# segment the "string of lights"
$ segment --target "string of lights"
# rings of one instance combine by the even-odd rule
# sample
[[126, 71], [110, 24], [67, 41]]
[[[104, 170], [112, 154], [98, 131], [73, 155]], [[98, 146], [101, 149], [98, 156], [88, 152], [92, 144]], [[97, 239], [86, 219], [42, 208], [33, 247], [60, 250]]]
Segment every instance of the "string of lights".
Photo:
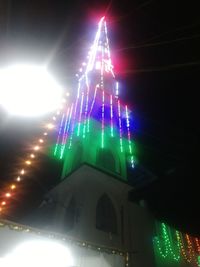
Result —
[[162, 223], [162, 239], [164, 243], [165, 251], [163, 254], [161, 247], [161, 242], [159, 238], [157, 236], [156, 240], [156, 244], [158, 247], [160, 253], [165, 259], [168, 256], [172, 257], [175, 261], [179, 261], [180, 257], [180, 252], [179, 248], [175, 243], [174, 245], [171, 239], [170, 241], [170, 235], [169, 231], [164, 223]]
[[[187, 234], [184, 234], [177, 230], [171, 228], [164, 223], [160, 223], [160, 229], [157, 230], [157, 235], [153, 238], [154, 248], [158, 253], [158, 255], [162, 258], [166, 259], [166, 258], [177, 261], [183, 260], [193, 265], [194, 266], [200, 266], [198, 259], [199, 259], [200, 248], [199, 244], [199, 240], [197, 237], [193, 237]], [[193, 242], [193, 238], [194, 240], [196, 242]]]
[[197, 251], [200, 256], [200, 249], [199, 238], [196, 237], [194, 238], [197, 250]]
[[[60, 145], [56, 143], [54, 154], [57, 157], [61, 159], [65, 158], [65, 147], [71, 149], [76, 142], [78, 137], [80, 142], [80, 138], [85, 139], [91, 135], [91, 130], [96, 132], [95, 138], [99, 139], [99, 148], [103, 149], [106, 148], [109, 143], [109, 138], [113, 138], [112, 142], [118, 142], [118, 150], [125, 155], [125, 157], [130, 167], [134, 168], [134, 160], [133, 145], [131, 139], [131, 129], [130, 112], [127, 106], [122, 104], [119, 98], [119, 83], [116, 81], [112, 63], [106, 24], [105, 18], [104, 17], [100, 20], [94, 42], [88, 54], [88, 58], [87, 63], [83, 62], [79, 70], [79, 74], [75, 75], [78, 77], [78, 82], [77, 95], [74, 102], [75, 107], [72, 112], [66, 131], [67, 138], [56, 138], [60, 143]], [[59, 130], [58, 128], [58, 135], [63, 135], [66, 129]], [[74, 142], [71, 141], [75, 135]], [[64, 143], [60, 141], [64, 139]]]
[[[22, 161], [21, 164], [21, 168], [17, 171], [15, 176], [12, 181], [8, 182], [8, 183], [2, 191], [1, 195], [0, 196], [0, 216], [4, 214], [5, 214], [9, 207], [9, 204], [14, 200], [17, 193], [17, 189], [21, 186], [18, 186], [25, 180], [25, 176], [31, 171], [31, 166], [35, 164], [36, 160], [37, 159], [40, 152], [40, 151], [44, 150], [45, 146], [47, 142], [47, 138], [50, 132], [56, 128], [56, 120], [60, 117], [61, 111], [63, 108], [63, 103], [61, 103], [60, 107], [55, 113], [50, 121], [46, 123], [44, 123], [45, 127], [45, 131], [41, 134], [41, 136], [34, 141], [33, 142], [33, 146], [31, 146], [30, 150], [24, 157], [23, 163]], [[61, 132], [63, 122], [64, 118], [64, 116], [62, 113], [61, 123], [59, 128], [59, 132]], [[57, 140], [56, 147], [56, 151], [58, 148], [58, 146], [60, 135], [58, 135]], [[62, 100], [62, 102], [66, 102], [65, 96]], [[68, 92], [66, 95], [69, 96]]]

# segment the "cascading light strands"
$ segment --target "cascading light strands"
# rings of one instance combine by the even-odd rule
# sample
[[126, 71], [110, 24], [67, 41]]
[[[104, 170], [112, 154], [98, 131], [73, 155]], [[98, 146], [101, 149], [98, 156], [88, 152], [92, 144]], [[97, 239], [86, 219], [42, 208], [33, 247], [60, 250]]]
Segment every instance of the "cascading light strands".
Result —
[[199, 257], [200, 259], [200, 248], [199, 241], [200, 243], [200, 238], [189, 236], [191, 235], [181, 233], [180, 231], [171, 228], [164, 223], [157, 223], [157, 235], [153, 238], [154, 248], [158, 255], [162, 258], [166, 260], [172, 260], [178, 262], [182, 261], [186, 261], [188, 263], [193, 266], [200, 266]]
[[63, 159], [67, 149], [71, 149], [75, 145], [78, 138], [87, 139], [90, 135], [92, 130], [96, 132], [96, 137], [99, 141], [99, 148], [106, 149], [111, 137], [112, 138], [117, 140], [119, 152], [123, 153], [129, 166], [133, 168], [135, 163], [133, 151], [134, 151], [132, 138], [133, 138], [132, 132], [133, 128], [130, 121], [131, 112], [127, 105], [123, 105], [119, 98], [119, 83], [116, 81], [112, 63], [107, 32], [107, 25], [104, 17], [102, 17], [98, 25], [98, 29], [96, 34], [95, 39], [88, 56], [88, 62], [82, 64], [78, 78], [77, 96], [72, 101], [71, 105], [66, 108], [60, 121], [60, 125], [57, 126], [58, 137], [54, 152], [54, 156], [60, 159]]

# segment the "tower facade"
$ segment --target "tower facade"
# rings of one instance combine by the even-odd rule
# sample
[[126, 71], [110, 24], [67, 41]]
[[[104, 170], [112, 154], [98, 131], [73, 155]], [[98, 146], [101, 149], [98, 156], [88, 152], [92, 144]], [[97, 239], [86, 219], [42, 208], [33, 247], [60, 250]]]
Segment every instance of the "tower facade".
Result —
[[102, 17], [98, 25], [98, 29], [94, 41], [87, 58], [87, 63], [83, 62], [79, 72], [78, 79], [77, 94], [70, 105], [65, 108], [58, 129], [58, 135], [57, 142], [55, 146], [54, 155], [59, 158], [64, 160], [64, 165], [62, 175], [62, 179], [72, 171], [83, 163], [87, 163], [102, 169], [104, 171], [115, 174], [121, 179], [126, 180], [127, 176], [126, 171], [127, 167], [134, 168], [134, 153], [133, 143], [131, 139], [131, 134], [130, 111], [126, 105], [122, 104], [119, 95], [119, 84], [116, 80], [112, 63], [107, 32], [107, 25], [104, 17]]
[[122, 103], [119, 97], [119, 89], [111, 59], [105, 18], [103, 17], [99, 23], [95, 39], [88, 56], [87, 64], [83, 62], [78, 79], [77, 95], [63, 111], [58, 129], [58, 134], [53, 156], [63, 160], [64, 164], [60, 183], [49, 192], [38, 210], [39, 214], [45, 228], [67, 234], [85, 242], [112, 249], [123, 251], [129, 255], [132, 266], [139, 267], [154, 266], [151, 242], [152, 218], [146, 210], [129, 201], [129, 192], [133, 189], [127, 182], [127, 168], [134, 168], [134, 146], [131, 136], [132, 131], [130, 111], [127, 106]]

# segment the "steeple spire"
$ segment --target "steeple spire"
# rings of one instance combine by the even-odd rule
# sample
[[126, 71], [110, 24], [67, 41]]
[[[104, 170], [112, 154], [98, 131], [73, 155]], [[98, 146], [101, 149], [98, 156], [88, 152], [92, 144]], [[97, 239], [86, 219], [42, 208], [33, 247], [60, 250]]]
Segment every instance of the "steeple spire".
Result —
[[102, 17], [98, 25], [98, 31], [97, 31], [95, 39], [90, 51], [90, 55], [87, 66], [86, 71], [86, 75], [88, 74], [87, 73], [93, 70], [98, 70], [103, 74], [104, 72], [108, 73], [110, 72], [114, 78], [113, 67], [111, 60], [110, 51], [107, 33], [107, 28], [105, 18], [106, 17]]
[[[131, 167], [134, 167], [133, 145], [131, 138], [130, 111], [126, 105], [122, 105], [119, 96], [119, 85], [115, 78], [107, 33], [107, 27], [105, 17], [102, 17], [99, 22], [98, 27], [94, 41], [89, 53], [88, 62], [81, 67], [81, 74], [78, 80], [77, 96], [71, 104], [64, 110], [58, 130], [58, 137], [54, 152], [54, 155], [65, 160], [64, 176], [80, 163], [87, 162], [97, 167], [101, 167], [105, 170], [113, 172], [124, 178], [126, 177], [126, 164]], [[114, 166], [109, 166], [108, 162], [112, 165]], [[67, 163], [70, 167], [66, 167]]]

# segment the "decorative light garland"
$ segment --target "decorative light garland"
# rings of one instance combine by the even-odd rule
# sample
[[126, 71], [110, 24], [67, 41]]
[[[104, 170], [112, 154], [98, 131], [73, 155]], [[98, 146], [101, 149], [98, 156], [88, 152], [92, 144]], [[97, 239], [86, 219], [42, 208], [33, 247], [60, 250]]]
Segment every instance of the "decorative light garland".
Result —
[[[181, 259], [186, 261], [194, 266], [200, 266], [199, 260], [200, 248], [199, 244], [199, 240], [196, 236], [194, 239], [196, 244], [193, 244], [193, 240], [192, 242], [193, 237], [187, 234], [183, 234], [177, 230], [172, 230], [168, 225], [167, 227], [165, 223], [161, 223], [161, 235], [159, 238], [159, 232], [153, 239], [154, 243], [154, 247], [158, 249], [157, 250], [160, 256], [165, 259], [168, 258], [173, 260], [178, 261]], [[172, 242], [172, 239], [170, 237], [174, 231], [176, 239]], [[195, 250], [195, 249], [195, 245], [197, 249], [197, 254]], [[178, 255], [175, 254], [178, 252]]]
[[177, 235], [178, 244], [181, 250], [181, 254], [182, 254], [184, 259], [189, 263], [193, 262], [192, 261], [193, 255], [190, 254], [190, 251], [187, 251], [185, 250], [183, 238], [181, 233], [177, 231], [176, 233]]
[[[170, 240], [169, 232], [167, 231], [167, 227], [163, 222], [162, 224], [162, 239], [164, 244], [165, 250], [165, 252], [162, 251], [161, 246], [161, 242], [159, 238], [157, 236], [155, 240], [155, 241], [158, 248], [159, 252], [162, 256], [164, 258], [165, 258], [170, 255], [174, 260], [179, 261], [180, 257], [180, 251], [178, 245], [175, 249], [175, 245], [173, 246], [171, 241]], [[176, 250], [178, 255], [173, 251]]]
[[65, 117], [64, 113], [63, 113], [60, 125], [59, 130], [58, 137], [57, 135], [57, 140], [54, 152], [54, 157], [56, 155], [58, 147], [59, 141], [61, 134], [63, 124], [64, 118]]
[[[66, 101], [64, 97], [60, 108], [52, 118], [52, 121], [46, 124], [47, 131], [43, 133], [42, 137], [37, 140], [25, 159], [21, 169], [16, 177], [5, 189], [1, 195], [0, 206], [0, 214], [4, 211], [6, 207], [18, 188], [18, 183], [21, 183], [26, 172], [34, 165], [37, 154], [43, 147], [46, 142], [48, 131], [57, 130], [58, 133], [54, 151], [54, 156], [58, 156], [61, 160], [63, 158], [66, 146], [70, 149], [74, 143], [72, 141], [75, 130], [77, 137], [85, 138], [90, 131], [90, 121], [94, 120], [98, 121], [97, 115], [98, 107], [102, 107], [101, 122], [101, 147], [105, 147], [105, 135], [110, 132], [109, 136], [114, 138], [114, 131], [119, 132], [119, 144], [121, 152], [131, 154], [131, 166], [134, 167], [133, 153], [130, 132], [130, 125], [129, 116], [127, 110], [127, 106], [122, 106], [118, 98], [118, 82], [114, 80], [114, 84], [113, 88], [109, 88], [107, 83], [104, 80], [105, 76], [111, 75], [112, 79], [115, 78], [112, 65], [108, 38], [106, 22], [104, 17], [102, 17], [99, 23], [93, 46], [92, 47], [88, 59], [88, 63], [83, 62], [80, 71], [81, 75], [78, 82], [77, 97], [74, 104], [73, 102], [61, 112]], [[101, 56], [100, 65], [100, 80], [97, 80], [95, 85], [91, 78], [91, 73], [99, 70], [94, 68], [97, 58]], [[126, 114], [126, 118], [125, 121], [122, 114]], [[126, 134], [127, 133], [128, 140], [125, 140]], [[106, 112], [109, 107], [110, 111]], [[107, 130], [108, 126], [111, 130]]]
[[195, 238], [195, 242], [197, 249], [198, 254], [200, 255], [200, 249], [199, 238], [195, 237], [194, 240]]
[[84, 120], [83, 133], [83, 138], [85, 138], [86, 134], [86, 126], [88, 113], [88, 109], [89, 95], [89, 85], [86, 81], [87, 87], [86, 101], [85, 110], [85, 116]]
[[[76, 137], [85, 139], [90, 134], [91, 126], [95, 127], [94, 131], [99, 131], [99, 138], [97, 133], [96, 137], [100, 139], [99, 146], [100, 148], [104, 148], [108, 144], [107, 140], [111, 137], [119, 138], [119, 151], [124, 154], [126, 159], [131, 167], [134, 168], [135, 162], [134, 163], [133, 147], [131, 139], [131, 129], [130, 124], [129, 111], [126, 105], [122, 105], [118, 97], [119, 93], [119, 87], [118, 83], [115, 79], [111, 58], [105, 18], [103, 16], [99, 23], [95, 39], [88, 56], [88, 63], [83, 63], [80, 70], [81, 74], [78, 80], [77, 96], [74, 102], [75, 106], [72, 117], [67, 128], [66, 133], [67, 138], [58, 138], [60, 145], [56, 143], [55, 150], [56, 151], [55, 156], [60, 154], [60, 159], [64, 159], [64, 150], [65, 144], [68, 144], [68, 148], [71, 149], [76, 142], [77, 138], [72, 142], [75, 130], [76, 134]], [[65, 129], [57, 132], [64, 135]], [[101, 125], [99, 128], [97, 125], [98, 121]], [[99, 110], [101, 110], [101, 114], [99, 114]], [[60, 141], [64, 139], [64, 143]], [[90, 124], [92, 120], [94, 123]]]
[[83, 103], [84, 97], [84, 93], [82, 93], [81, 99], [81, 103], [79, 117], [78, 127], [77, 136], [81, 135], [80, 134], [81, 119], [82, 115]]
[[131, 156], [130, 163], [131, 161], [131, 166], [134, 167], [134, 161], [133, 156], [132, 145], [130, 131], [130, 124], [128, 110], [127, 104], [125, 107], [126, 113], [126, 124], [127, 128], [128, 140], [129, 152]]
[[104, 91], [102, 89], [102, 134], [101, 143], [101, 147], [104, 148], [104, 129], [105, 131], [104, 126], [104, 118], [105, 114], [104, 111], [105, 113], [104, 104], [105, 99], [104, 95]]
[[111, 137], [115, 136], [114, 135], [113, 130], [113, 99], [111, 94], [110, 97], [110, 121], [111, 127], [110, 125], [111, 133]]
[[[43, 132], [39, 138], [34, 142], [35, 144], [29, 152], [27, 156], [24, 157], [24, 161], [21, 168], [16, 174], [16, 176], [13, 181], [9, 182], [9, 184], [1, 191], [5, 193], [1, 193], [0, 198], [0, 216], [6, 213], [6, 208], [9, 204], [10, 202], [14, 200], [14, 196], [17, 194], [18, 184], [20, 184], [23, 180], [23, 179], [26, 174], [26, 173], [30, 171], [30, 167], [34, 164], [37, 157], [38, 152], [39, 152], [43, 149], [43, 145], [46, 143], [46, 139], [48, 135], [49, 132], [55, 129], [55, 125], [54, 123], [56, 120], [59, 115], [60, 117], [60, 112], [63, 107], [62, 108], [62, 104], [60, 107], [52, 118], [52, 123], [51, 121], [47, 123], [46, 124], [45, 128], [46, 126], [47, 131]], [[59, 139], [61, 134], [62, 124], [61, 125], [59, 129], [60, 134], [58, 136], [56, 146], [56, 150], [58, 149]], [[63, 120], [63, 115], [61, 120], [62, 122]], [[65, 101], [66, 102], [66, 98], [63, 98]]]
[[122, 128], [121, 115], [121, 111], [120, 100], [117, 101], [118, 105], [118, 113], [119, 127], [120, 142], [120, 151], [123, 152], [123, 148], [122, 135]]

